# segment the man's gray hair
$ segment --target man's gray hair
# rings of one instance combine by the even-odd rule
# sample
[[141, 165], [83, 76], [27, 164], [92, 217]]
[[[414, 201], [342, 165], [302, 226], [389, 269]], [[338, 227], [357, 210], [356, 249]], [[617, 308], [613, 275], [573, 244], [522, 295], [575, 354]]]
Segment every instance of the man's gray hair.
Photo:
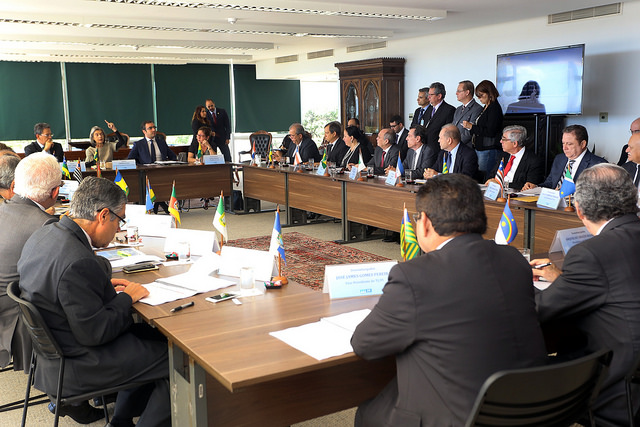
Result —
[[42, 123], [38, 123], [34, 125], [34, 134], [37, 135], [41, 135], [45, 129], [49, 129], [51, 128], [49, 124], [44, 122]]
[[51, 196], [51, 191], [60, 185], [62, 177], [61, 169], [55, 157], [45, 152], [38, 152], [26, 157], [19, 162], [15, 170], [15, 185], [14, 192], [24, 198], [28, 198], [41, 204]]
[[15, 155], [9, 154], [4, 155], [0, 154], [0, 189], [10, 189], [12, 183], [13, 183], [15, 175], [15, 170], [17, 166], [20, 161], [19, 157]]
[[70, 204], [70, 214], [73, 218], [89, 220], [91, 221], [95, 220], [97, 212], [107, 207], [112, 212], [116, 213], [122, 210], [127, 201], [127, 197], [123, 190], [112, 181], [104, 178], [90, 177], [86, 177], [82, 182], [74, 194]]
[[580, 175], [576, 183], [575, 199], [580, 210], [589, 221], [596, 222], [605, 221], [628, 214], [634, 214], [638, 212], [637, 201], [638, 191], [628, 173], [622, 168], [614, 164], [603, 163], [585, 169]]
[[435, 95], [437, 95], [441, 94], [443, 99], [445, 98], [446, 92], [444, 84], [443, 84], [439, 82], [435, 82], [430, 85], [430, 89], [434, 90]]
[[299, 123], [294, 123], [288, 128], [294, 130], [295, 134], [302, 135], [304, 135], [304, 130], [303, 126]]
[[519, 147], [524, 147], [526, 142], [527, 136], [527, 131], [525, 127], [518, 125], [511, 125], [504, 128], [503, 134], [509, 134], [509, 141], [517, 143]]
[[382, 138], [388, 142], [388, 143], [392, 145], [396, 143], [397, 135], [396, 137], [396, 133], [393, 129], [387, 128], [383, 128], [387, 130], [386, 131]]

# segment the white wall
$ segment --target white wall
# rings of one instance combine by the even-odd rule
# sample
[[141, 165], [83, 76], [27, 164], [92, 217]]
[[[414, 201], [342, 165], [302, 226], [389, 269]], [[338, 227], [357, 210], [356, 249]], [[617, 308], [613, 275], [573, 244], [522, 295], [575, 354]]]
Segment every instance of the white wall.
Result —
[[[335, 50], [335, 57], [312, 60], [303, 60], [295, 64], [275, 65], [272, 60], [257, 63], [258, 78], [279, 78], [312, 73], [337, 73], [333, 63], [378, 57], [403, 57], [407, 60], [405, 68], [405, 117], [416, 108], [417, 89], [436, 81], [444, 83], [447, 89], [447, 101], [456, 106], [455, 89], [459, 81], [468, 79], [476, 83], [486, 78], [495, 82], [496, 70], [496, 56], [499, 54], [585, 43], [585, 62], [583, 104], [583, 116], [568, 117], [567, 124], [577, 123], [587, 127], [590, 137], [589, 147], [596, 146], [596, 153], [613, 162], [617, 161], [621, 148], [629, 138], [629, 123], [640, 115], [640, 104], [636, 90], [640, 67], [640, 27], [636, 22], [640, 12], [640, 3], [623, 3], [623, 14], [560, 24], [548, 25], [546, 17], [537, 18], [389, 43], [388, 48], [347, 55], [344, 49]], [[609, 112], [608, 123], [599, 123], [598, 112]]]

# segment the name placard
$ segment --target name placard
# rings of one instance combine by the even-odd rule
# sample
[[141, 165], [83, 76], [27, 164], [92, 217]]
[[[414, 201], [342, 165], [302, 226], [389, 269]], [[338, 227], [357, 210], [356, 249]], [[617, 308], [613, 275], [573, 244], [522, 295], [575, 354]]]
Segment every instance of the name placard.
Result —
[[135, 159], [128, 159], [126, 160], [113, 160], [112, 163], [112, 169], [124, 170], [131, 169], [136, 169], [136, 163]]
[[320, 175], [320, 176], [324, 175], [326, 169], [325, 169], [321, 163], [316, 172], [316, 175]]
[[549, 253], [562, 251], [564, 255], [574, 246], [593, 237], [585, 227], [571, 228], [573, 229], [558, 230], [555, 235], [549, 250]]
[[495, 201], [500, 194], [501, 192], [501, 187], [499, 183], [494, 181], [489, 183], [484, 195], [485, 198]]
[[387, 177], [385, 180], [385, 184], [394, 186], [396, 183], [397, 179], [396, 175], [396, 171], [391, 171], [391, 169], [388, 173]]
[[387, 281], [389, 271], [398, 261], [384, 261], [382, 262], [354, 264], [325, 265], [325, 273], [323, 291], [325, 293], [329, 293], [331, 299], [361, 296], [379, 295]]
[[553, 209], [557, 209], [560, 202], [560, 198], [559, 191], [554, 190], [547, 188], [542, 188], [537, 202], [537, 207], [543, 207]]
[[203, 158], [203, 163], [206, 165], [221, 164], [225, 164], [224, 157], [221, 153], [217, 155], [204, 155]]

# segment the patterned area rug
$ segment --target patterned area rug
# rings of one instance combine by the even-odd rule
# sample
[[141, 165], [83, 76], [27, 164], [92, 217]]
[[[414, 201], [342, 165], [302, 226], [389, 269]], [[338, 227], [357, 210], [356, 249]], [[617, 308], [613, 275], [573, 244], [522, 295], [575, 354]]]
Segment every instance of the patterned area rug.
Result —
[[[288, 278], [309, 287], [314, 290], [321, 290], [323, 285], [325, 265], [336, 264], [358, 263], [382, 261], [387, 260], [387, 258], [331, 242], [324, 241], [296, 232], [291, 232], [283, 235], [287, 264], [283, 266], [283, 274]], [[228, 242], [229, 246], [268, 251], [270, 243], [271, 236], [261, 236], [259, 237], [232, 240]]]

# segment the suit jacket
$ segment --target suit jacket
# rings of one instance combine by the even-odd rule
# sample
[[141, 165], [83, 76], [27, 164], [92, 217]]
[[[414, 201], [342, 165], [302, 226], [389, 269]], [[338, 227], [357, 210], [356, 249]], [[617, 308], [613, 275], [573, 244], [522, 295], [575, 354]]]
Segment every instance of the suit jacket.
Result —
[[635, 163], [631, 161], [629, 161], [620, 166], [628, 172], [632, 180], [633, 181], [635, 177], [638, 170], [638, 164]]
[[216, 107], [215, 110], [215, 121], [212, 113], [207, 109], [207, 117], [211, 125], [212, 130], [215, 134], [214, 141], [219, 147], [221, 143], [226, 145], [226, 140], [230, 139], [231, 129], [229, 117], [226, 111], [222, 108]]
[[[10, 282], [19, 280], [17, 265], [23, 246], [33, 232], [55, 218], [45, 212], [29, 199], [16, 195], [11, 199], [0, 205], [0, 227], [4, 236], [0, 240], [0, 303], [0, 367], [6, 366], [9, 362], [13, 353], [15, 370], [22, 369], [28, 370], [31, 352], [31, 340], [24, 326], [18, 321], [19, 315], [18, 305], [7, 296], [6, 289]], [[15, 351], [12, 352], [12, 343]]]
[[[478, 158], [475, 150], [469, 148], [464, 144], [459, 144], [455, 159], [453, 171], [449, 167], [449, 173], [462, 173], [473, 178], [478, 170]], [[446, 151], [441, 149], [440, 151], [433, 169], [440, 173], [443, 173], [443, 162]]]
[[[526, 182], [530, 182], [536, 185], [540, 184], [544, 177], [544, 173], [543, 160], [530, 149], [525, 149], [525, 151], [514, 174], [513, 180], [509, 185], [509, 187], [520, 191]], [[505, 168], [511, 155], [509, 153], [503, 152], [501, 158], [504, 162]], [[491, 173], [487, 176], [491, 178], [496, 175], [500, 161], [498, 161]]]
[[408, 170], [414, 171], [413, 178], [422, 178], [425, 169], [429, 167], [428, 164], [429, 159], [433, 157], [433, 153], [429, 147], [423, 144], [420, 153], [415, 169], [413, 168], [414, 160], [416, 155], [416, 151], [412, 149], [408, 150], [406, 159], [403, 162], [403, 166], [405, 170], [405, 175]]
[[[568, 159], [564, 153], [560, 153], [555, 157], [549, 174], [545, 180], [540, 186], [543, 187], [555, 189], [556, 186], [566, 166]], [[582, 171], [591, 166], [602, 163], [606, 163], [606, 160], [592, 153], [587, 148], [587, 150], [576, 171], [573, 176], [574, 183], [577, 179]]]
[[[421, 111], [422, 107], [418, 107], [414, 112], [414, 113], [411, 124], [409, 128], [413, 127], [416, 125], [420, 124], [419, 116]], [[427, 124], [428, 119], [425, 111], [423, 115], [423, 126]]]
[[329, 150], [328, 145], [327, 148], [328, 152], [327, 153], [327, 162], [334, 162], [339, 165], [343, 158], [349, 149], [342, 138], [339, 138], [333, 143], [333, 147]]
[[472, 126], [470, 133], [475, 136], [475, 144], [474, 148], [479, 151], [491, 149], [496, 149], [501, 150], [500, 139], [502, 135], [503, 125], [503, 116], [502, 109], [499, 103], [496, 101], [490, 103], [478, 117], [476, 121]]
[[[321, 159], [316, 143], [312, 139], [308, 137], [303, 137], [298, 149], [302, 162], [308, 162], [310, 158], [316, 161], [320, 161]], [[290, 157], [292, 165], [294, 162], [293, 158], [296, 150], [296, 144], [291, 144], [287, 152], [287, 157]]]
[[[440, 150], [439, 141], [439, 134], [442, 127], [446, 124], [452, 123], [453, 119], [453, 115], [455, 111], [454, 107], [443, 101], [439, 108], [436, 111], [433, 117], [429, 119], [425, 119], [425, 125], [427, 132], [426, 146], [429, 146], [434, 154], [433, 161], [435, 162], [436, 158], [435, 157]], [[431, 113], [434, 107], [430, 105], [425, 113], [425, 117], [431, 117]], [[432, 167], [433, 162], [429, 167]]]
[[400, 132], [400, 136], [396, 143], [400, 149], [400, 153], [401, 161], [405, 162], [404, 161], [406, 158], [407, 154], [409, 150], [408, 144], [406, 140], [409, 132], [405, 127], [402, 132]]
[[375, 175], [385, 175], [385, 169], [390, 166], [396, 167], [399, 154], [399, 148], [396, 144], [392, 144], [389, 149], [385, 156], [384, 161], [384, 166], [382, 167], [380, 166], [382, 162], [382, 154], [384, 150], [378, 146], [376, 146], [373, 157], [369, 161], [366, 166], [373, 166]]
[[[364, 426], [446, 426], [463, 425], [470, 412], [480, 387], [489, 376], [499, 370], [521, 368], [542, 364], [546, 361], [546, 351], [536, 314], [531, 269], [520, 253], [513, 247], [498, 245], [474, 233], [456, 237], [440, 249], [396, 265], [391, 270], [379, 301], [372, 311], [356, 329], [351, 340], [355, 353], [367, 360], [396, 355], [397, 376], [378, 397], [362, 408]], [[375, 413], [377, 408], [389, 409], [372, 419], [367, 415]]]
[[455, 109], [452, 123], [457, 126], [461, 134], [461, 141], [470, 148], [473, 148], [471, 140], [472, 138], [470, 131], [462, 126], [462, 121], [467, 121], [471, 123], [474, 123], [484, 108], [473, 99], [465, 107], [461, 105]]
[[[151, 160], [151, 154], [149, 150], [148, 142], [146, 138], [142, 138], [141, 140], [135, 142], [128, 156], [128, 159], [135, 159], [137, 164], [150, 164], [155, 162], [155, 159]], [[165, 140], [156, 134], [155, 140], [162, 156], [162, 160], [177, 160], [177, 156], [168, 146]]]
[[[628, 425], [625, 392], [624, 377], [640, 354], [640, 266], [635, 255], [640, 252], [640, 219], [633, 213], [614, 219], [606, 225], [600, 234], [571, 248], [564, 259], [562, 274], [546, 290], [537, 293], [536, 298], [540, 322], [560, 320], [570, 322], [588, 336], [587, 351], [591, 352], [604, 348], [613, 349], [613, 358], [594, 408], [597, 416], [611, 420], [620, 425]], [[636, 402], [634, 407], [638, 408], [639, 395], [635, 392]]]
[[[67, 357], [63, 395], [82, 393], [100, 387], [120, 384], [145, 375], [158, 367], [165, 369], [164, 377], [168, 376], [168, 363], [166, 343], [140, 339], [129, 330], [133, 324], [131, 313], [132, 299], [125, 293], [116, 293], [111, 281], [111, 265], [105, 258], [94, 254], [85, 234], [73, 220], [65, 216], [59, 222], [47, 225], [33, 233], [25, 245], [18, 266], [22, 296], [37, 307]], [[54, 395], [58, 372], [58, 361], [49, 361], [39, 358], [35, 378], [37, 388]]]
[[[53, 155], [59, 162], [63, 162], [64, 155], [62, 146], [60, 143], [54, 142], [51, 149], [47, 152]], [[33, 142], [24, 147], [25, 156], [35, 153], [43, 151], [43, 147], [36, 141]]]

